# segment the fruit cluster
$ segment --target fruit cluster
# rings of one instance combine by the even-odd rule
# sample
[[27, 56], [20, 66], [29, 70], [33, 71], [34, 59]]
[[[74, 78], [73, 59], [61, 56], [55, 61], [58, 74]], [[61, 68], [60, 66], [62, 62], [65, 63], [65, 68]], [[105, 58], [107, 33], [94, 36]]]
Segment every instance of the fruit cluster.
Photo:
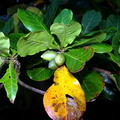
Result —
[[63, 56], [61, 53], [56, 53], [58, 52], [47, 50], [49, 51], [44, 52], [41, 56], [41, 58], [43, 58], [45, 60], [49, 61], [48, 66], [48, 68], [55, 70], [56, 69], [60, 66], [64, 64], [65, 60], [64, 54]]

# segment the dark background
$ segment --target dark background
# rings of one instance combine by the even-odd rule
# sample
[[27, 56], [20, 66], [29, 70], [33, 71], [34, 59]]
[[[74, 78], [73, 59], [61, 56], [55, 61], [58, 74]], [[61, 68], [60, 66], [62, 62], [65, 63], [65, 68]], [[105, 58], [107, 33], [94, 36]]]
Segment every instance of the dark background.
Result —
[[[10, 103], [9, 99], [7, 97], [4, 88], [0, 89], [0, 120], [10, 120], [8, 119], [17, 120], [50, 120], [50, 119], [46, 113], [43, 106], [43, 100], [42, 102], [43, 95], [41, 95], [25, 88], [19, 85], [19, 88], [16, 99], [14, 104]], [[112, 100], [106, 99], [103, 95], [103, 93], [101, 93], [95, 100], [95, 101], [87, 103], [87, 109], [84, 115], [84, 120], [119, 120], [120, 118], [120, 99], [116, 99]], [[96, 9], [102, 12], [103, 12], [103, 17], [107, 17], [109, 14], [114, 13], [114, 10], [110, 10], [112, 9], [111, 6], [110, 7], [106, 1], [105, 1], [98, 3], [92, 1], [92, 2], [85, 0], [69, 0], [69, 2], [68, 3], [62, 2], [61, 5], [62, 8], [66, 7], [73, 10], [75, 14], [79, 17], [81, 17], [85, 11], [86, 11], [90, 9]], [[34, 0], [18, 0], [20, 1], [14, 0], [0, 0], [0, 15], [2, 19], [5, 19], [7, 15], [7, 8], [23, 3], [29, 6], [35, 2]], [[29, 80], [31, 79], [26, 78], [24, 74], [22, 75], [21, 76], [21, 80], [25, 81], [28, 84], [32, 86], [34, 86], [40, 89], [45, 90], [48, 88], [51, 83], [46, 82], [48, 81], [40, 82], [36, 82]], [[50, 3], [46, 0], [44, 2], [39, 5], [36, 7], [41, 7]]]

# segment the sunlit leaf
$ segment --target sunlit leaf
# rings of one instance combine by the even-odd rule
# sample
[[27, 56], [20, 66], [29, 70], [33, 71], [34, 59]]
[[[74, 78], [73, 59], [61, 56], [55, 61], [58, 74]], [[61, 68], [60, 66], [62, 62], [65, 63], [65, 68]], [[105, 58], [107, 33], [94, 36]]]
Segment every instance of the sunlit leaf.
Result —
[[57, 23], [52, 24], [50, 28], [52, 34], [58, 35], [56, 36], [58, 37], [62, 47], [66, 47], [67, 45], [72, 43], [76, 37], [77, 36], [80, 34], [81, 30], [81, 25], [77, 22], [72, 22], [71, 24], [67, 24]]
[[80, 84], [76, 78], [71, 74], [65, 66], [62, 66], [55, 71], [54, 76], [54, 84], [51, 86], [49, 88], [46, 92], [43, 99], [44, 106], [46, 111], [50, 117], [51, 118], [54, 120], [79, 120], [79, 119], [83, 114], [83, 113], [86, 109], [86, 105], [84, 93], [83, 89], [82, 89]]
[[46, 31], [42, 30], [40, 31], [35, 31], [31, 32], [25, 36], [20, 38], [17, 44], [18, 54], [23, 57], [29, 55], [33, 55], [41, 51], [43, 51], [49, 48], [56, 49], [59, 47], [57, 45], [53, 45], [54, 38], [48, 33]]
[[14, 103], [18, 89], [17, 81], [16, 76], [17, 76], [16, 72], [14, 68], [14, 63], [11, 61], [9, 65], [9, 67], [6, 72], [4, 76], [0, 79], [0, 83], [3, 83], [7, 94], [7, 96], [11, 102], [12, 103]]
[[0, 56], [8, 56], [10, 51], [9, 50], [10, 46], [10, 42], [8, 37], [4, 36], [4, 35], [1, 31], [0, 34]]

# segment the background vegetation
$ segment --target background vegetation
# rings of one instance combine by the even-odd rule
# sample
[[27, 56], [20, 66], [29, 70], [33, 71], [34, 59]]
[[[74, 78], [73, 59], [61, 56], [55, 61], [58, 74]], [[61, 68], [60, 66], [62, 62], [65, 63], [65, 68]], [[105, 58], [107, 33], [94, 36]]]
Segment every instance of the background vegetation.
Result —
[[[47, 67], [46, 62], [41, 59], [40, 56], [46, 48], [39, 47], [42, 50], [35, 50], [36, 46], [32, 48], [29, 44], [23, 41], [28, 38], [22, 36], [29, 34], [36, 35], [35, 31], [39, 30], [41, 26], [37, 26], [37, 19], [42, 18], [38, 22], [44, 25], [42, 29], [46, 30], [49, 34], [50, 30], [58, 36], [53, 35], [56, 40], [62, 37], [51, 28], [51, 24], [61, 21], [65, 24], [70, 24], [71, 21], [75, 21], [81, 24], [82, 28], [79, 35], [70, 45], [67, 43], [63, 44], [61, 41], [61, 46], [51, 48], [61, 51], [63, 46], [64, 50], [63, 54], [66, 58], [66, 63], [65, 63], [74, 76], [79, 80], [84, 90], [86, 95], [87, 105], [87, 109], [83, 117], [84, 120], [114, 120], [119, 119], [120, 115], [118, 110], [120, 105], [120, 75], [120, 69], [119, 71], [120, 63], [120, 24], [120, 4], [119, 0], [51, 0], [47, 1], [41, 0], [36, 1], [32, 0], [17, 0], [19, 1], [9, 0], [7, 1], [3, 0], [0, 5], [0, 30], [1, 32], [0, 37], [6, 41], [0, 42], [0, 51], [1, 55], [0, 60], [1, 64], [0, 69], [1, 84], [0, 85], [0, 119], [3, 120], [11, 119], [32, 120], [36, 120], [41, 119], [48, 120], [50, 119], [46, 113], [43, 106], [43, 95], [39, 95], [44, 93], [53, 82], [52, 77], [54, 71], [50, 71], [49, 74], [42, 76], [39, 75], [39, 79], [36, 77], [34, 77], [35, 71], [31, 71], [35, 68], [40, 68], [37, 72], [43, 67]], [[13, 78], [17, 75], [19, 82], [18, 86], [13, 87], [18, 89], [17, 94], [12, 94], [8, 95], [7, 92], [9, 93], [8, 86], [4, 90], [3, 84], [7, 86], [8, 85], [3, 81], [9, 76]], [[75, 59], [69, 58], [68, 55], [70, 55], [76, 58], [82, 59], [82, 64], [81, 61], [77, 61], [77, 65], [80, 64], [78, 70], [77, 67], [72, 65], [75, 61]], [[86, 55], [84, 58], [78, 58], [79, 50], [73, 50], [74, 48], [78, 48]], [[68, 9], [67, 17], [62, 15], [61, 10]], [[80, 48], [83, 48], [87, 46], [89, 48], [88, 52]], [[59, 17], [60, 13], [65, 20], [62, 21]], [[87, 87], [83, 84], [83, 80], [87, 83]], [[72, 59], [72, 64], [70, 64], [69, 59]], [[31, 9], [31, 7], [35, 7], [39, 9]], [[32, 12], [23, 11], [27, 9]], [[32, 91], [33, 87], [38, 88]], [[68, 52], [70, 48], [73, 52]], [[44, 69], [44, 72], [47, 72], [47, 69]], [[8, 74], [10, 73], [14, 74], [11, 76]], [[26, 48], [22, 47], [25, 45], [27, 46]], [[17, 70], [17, 74], [13, 71]], [[15, 64], [15, 69], [12, 68]], [[74, 56], [75, 53], [78, 53], [77, 55]], [[36, 20], [34, 21], [34, 15]], [[33, 23], [30, 21], [33, 20]], [[69, 34], [67, 37], [69, 38]], [[52, 45], [56, 45], [55, 43]], [[88, 91], [90, 91], [90, 95]], [[95, 81], [94, 83], [93, 78]]]

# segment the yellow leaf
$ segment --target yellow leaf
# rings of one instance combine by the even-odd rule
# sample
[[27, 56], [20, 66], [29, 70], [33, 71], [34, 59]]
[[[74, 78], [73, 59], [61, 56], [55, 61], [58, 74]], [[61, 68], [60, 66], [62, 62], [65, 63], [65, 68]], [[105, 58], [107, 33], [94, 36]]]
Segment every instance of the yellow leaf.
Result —
[[65, 66], [62, 66], [55, 71], [54, 76], [54, 84], [51, 86], [49, 88], [44, 95], [43, 102], [45, 109], [50, 118], [52, 118], [54, 120], [79, 120], [80, 118], [83, 114], [86, 109], [86, 105], [85, 96], [83, 89], [82, 89], [80, 84], [76, 78], [71, 74]]

